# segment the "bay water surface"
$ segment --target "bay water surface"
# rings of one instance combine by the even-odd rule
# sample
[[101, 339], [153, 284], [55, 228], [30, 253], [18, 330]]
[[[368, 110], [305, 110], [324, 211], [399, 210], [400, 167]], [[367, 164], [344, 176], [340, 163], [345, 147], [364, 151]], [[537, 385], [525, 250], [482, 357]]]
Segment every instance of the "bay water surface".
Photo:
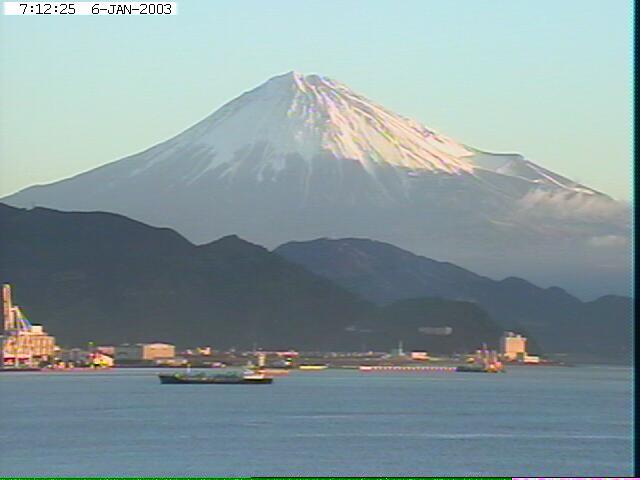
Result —
[[458, 476], [632, 476], [632, 369], [606, 366], [571, 367], [513, 367], [505, 374], [449, 373], [365, 373], [343, 370], [295, 371], [269, 385], [161, 385], [156, 374], [168, 369], [119, 369], [99, 371], [0, 374], [0, 476]]

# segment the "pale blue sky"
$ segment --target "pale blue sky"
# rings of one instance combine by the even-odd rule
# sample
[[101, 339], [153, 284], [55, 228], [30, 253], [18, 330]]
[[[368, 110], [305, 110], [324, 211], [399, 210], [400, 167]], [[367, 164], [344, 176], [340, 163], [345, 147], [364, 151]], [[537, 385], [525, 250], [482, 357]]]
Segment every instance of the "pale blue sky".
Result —
[[275, 75], [291, 70], [327, 75], [396, 112], [415, 119], [466, 144], [494, 152], [520, 152], [537, 163], [625, 201], [631, 194], [631, 71], [632, 2], [624, 0], [361, 0], [178, 0], [179, 15], [168, 17], [34, 17], [0, 17], [0, 196], [30, 185], [58, 180], [147, 148], [185, 129], [236, 96]]

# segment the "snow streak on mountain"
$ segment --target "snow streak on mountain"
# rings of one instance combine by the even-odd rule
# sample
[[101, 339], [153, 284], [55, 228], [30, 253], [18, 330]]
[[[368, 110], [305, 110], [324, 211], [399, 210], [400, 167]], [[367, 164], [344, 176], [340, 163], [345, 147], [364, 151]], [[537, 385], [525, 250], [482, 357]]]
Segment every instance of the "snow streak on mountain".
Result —
[[420, 254], [452, 261], [493, 276], [521, 274], [543, 283], [554, 282], [578, 288], [583, 274], [606, 267], [607, 285], [616, 277], [623, 288], [629, 230], [625, 208], [605, 195], [563, 177], [514, 154], [492, 154], [469, 147], [416, 122], [396, 114], [352, 91], [345, 85], [325, 77], [292, 72], [276, 77], [226, 104], [205, 119], [171, 139], [145, 151], [57, 183], [28, 188], [3, 200], [10, 205], [30, 207], [36, 205], [67, 210], [102, 210], [121, 213], [150, 224], [173, 227], [198, 244], [232, 233], [270, 247], [289, 241], [326, 237], [360, 236], [390, 242]]

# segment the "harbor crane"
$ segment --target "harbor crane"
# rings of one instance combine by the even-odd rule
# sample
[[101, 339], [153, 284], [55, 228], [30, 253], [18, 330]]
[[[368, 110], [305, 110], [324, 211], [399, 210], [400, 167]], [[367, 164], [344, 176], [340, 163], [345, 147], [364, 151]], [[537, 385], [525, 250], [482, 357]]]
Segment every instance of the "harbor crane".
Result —
[[0, 367], [34, 367], [43, 359], [48, 359], [52, 354], [55, 347], [55, 339], [45, 333], [40, 325], [32, 325], [19, 307], [12, 302], [11, 286], [7, 284], [2, 284], [2, 300], [3, 326], [0, 361]]

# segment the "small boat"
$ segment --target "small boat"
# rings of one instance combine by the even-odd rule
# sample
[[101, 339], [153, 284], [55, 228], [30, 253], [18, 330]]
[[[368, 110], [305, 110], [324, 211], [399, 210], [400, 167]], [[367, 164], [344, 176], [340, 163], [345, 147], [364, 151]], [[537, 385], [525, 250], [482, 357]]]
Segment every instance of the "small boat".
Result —
[[474, 364], [472, 365], [465, 365], [457, 366], [455, 369], [456, 372], [467, 372], [488, 373], [504, 373], [505, 371], [502, 366], [488, 365], [489, 366], [481, 365]]
[[271, 384], [273, 379], [262, 374], [234, 372], [218, 373], [213, 374], [204, 372], [194, 373], [188, 373], [163, 374], [159, 374], [159, 379], [162, 384]]
[[261, 374], [269, 377], [280, 376], [284, 376], [289, 375], [290, 371], [286, 369], [280, 368], [259, 368], [255, 370], [256, 375], [257, 374]]
[[457, 367], [456, 368], [456, 372], [474, 372], [483, 373], [487, 372], [487, 370], [484, 366], [476, 365], [462, 365]]
[[324, 364], [302, 364], [297, 367], [301, 370], [323, 370], [328, 368], [328, 365]]

